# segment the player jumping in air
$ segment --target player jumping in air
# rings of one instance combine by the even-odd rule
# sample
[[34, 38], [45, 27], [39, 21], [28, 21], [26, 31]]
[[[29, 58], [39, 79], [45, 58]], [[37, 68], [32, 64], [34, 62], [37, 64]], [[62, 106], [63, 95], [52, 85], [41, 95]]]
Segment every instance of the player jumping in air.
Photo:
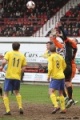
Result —
[[[64, 43], [65, 44], [61, 44], [58, 40], [57, 42], [56, 36], [55, 38], [51, 38], [51, 39], [58, 48], [64, 49], [63, 52], [64, 50], [64, 55], [67, 66], [64, 72], [65, 76], [65, 82], [67, 90], [68, 96], [68, 101], [66, 106], [67, 108], [71, 106], [74, 102], [74, 100], [72, 98], [72, 80], [75, 75], [76, 71], [76, 65], [74, 60], [76, 55], [77, 49], [77, 44], [76, 40], [72, 40], [67, 37], [60, 23], [59, 26], [60, 27], [58, 27], [61, 32], [62, 32], [63, 36], [61, 37]], [[65, 90], [64, 92], [64, 95], [67, 99], [66, 95], [67, 97]]]
[[[52, 56], [48, 57], [48, 76], [47, 80], [50, 81], [49, 91], [50, 97], [51, 100], [54, 106], [54, 111], [53, 109], [52, 114], [55, 114], [61, 107], [61, 112], [59, 113], [66, 113], [65, 106], [65, 100], [63, 94], [64, 87], [65, 81], [64, 80], [65, 78], [64, 71], [66, 67], [66, 64], [64, 58], [60, 55], [56, 53], [56, 47], [53, 45], [51, 45], [50, 52], [51, 50], [51, 55]], [[56, 98], [56, 94], [55, 91], [58, 90], [60, 98], [60, 108], [59, 106]], [[50, 80], [51, 78], [51, 82]]]
[[21, 96], [19, 92], [20, 88], [21, 72], [24, 71], [26, 64], [26, 59], [24, 55], [20, 52], [19, 53], [20, 44], [18, 42], [14, 42], [12, 45], [13, 50], [9, 52], [6, 53], [3, 60], [2, 61], [2, 65], [1, 69], [3, 69], [4, 65], [7, 64], [8, 66], [6, 72], [4, 84], [4, 90], [3, 99], [6, 110], [5, 116], [6, 115], [11, 115], [10, 107], [9, 104], [9, 100], [8, 96], [9, 90], [10, 92], [13, 88], [14, 92], [14, 93], [16, 97], [18, 103], [19, 109], [19, 113], [22, 114], [23, 114], [22, 101], [22, 100]]

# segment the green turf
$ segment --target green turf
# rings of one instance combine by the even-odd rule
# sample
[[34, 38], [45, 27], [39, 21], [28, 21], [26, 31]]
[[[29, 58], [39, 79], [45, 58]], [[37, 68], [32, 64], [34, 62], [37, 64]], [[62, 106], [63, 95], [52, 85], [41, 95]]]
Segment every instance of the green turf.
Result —
[[[46, 104], [50, 103], [50, 101], [48, 93], [48, 86], [43, 85], [45, 86], [37, 85], [21, 85], [21, 89], [20, 92], [22, 96], [23, 100], [23, 102], [28, 102], [35, 103], [39, 103], [40, 104], [41, 103]], [[15, 95], [10, 95], [10, 99], [15, 101], [16, 100], [14, 96]]]
[[[23, 100], [23, 102], [40, 103], [38, 104], [50, 104], [51, 103], [48, 93], [48, 86], [44, 85], [21, 85], [21, 90], [20, 90]], [[78, 87], [73, 87], [74, 90], [73, 95], [73, 96], [75, 100], [80, 100], [80, 94], [79, 96], [80, 90], [80, 88]], [[10, 95], [10, 99], [13, 101], [15, 101], [16, 100], [14, 96], [15, 95]]]
[[[21, 88], [21, 93], [23, 97], [23, 101], [25, 101], [34, 103], [38, 103], [41, 104], [39, 103], [50, 104], [51, 103], [48, 93], [48, 86], [42, 85], [44, 86], [38, 85], [22, 85]], [[75, 100], [80, 100], [80, 94], [79, 96], [80, 90], [80, 88], [79, 87], [75, 87], [73, 88], [74, 90], [73, 95]]]
[[[51, 102], [49, 98], [48, 91], [48, 86], [42, 85], [43, 86], [39, 85], [21, 85], [21, 90], [20, 91], [23, 99], [23, 103], [26, 102], [34, 103], [41, 104], [51, 104]], [[74, 87], [74, 94], [73, 95], [75, 100], [80, 100], [80, 88], [78, 87]], [[7, 119], [6, 118], [4, 115], [1, 119], [0, 117], [0, 120], [23, 120], [23, 119], [26, 120], [26, 118], [22, 117], [18, 117], [20, 116], [16, 117], [11, 116], [13, 117], [7, 117]], [[15, 96], [10, 94], [10, 101], [15, 102], [16, 101]], [[78, 105], [80, 104], [79, 102]], [[3, 102], [2, 100], [1, 102]]]

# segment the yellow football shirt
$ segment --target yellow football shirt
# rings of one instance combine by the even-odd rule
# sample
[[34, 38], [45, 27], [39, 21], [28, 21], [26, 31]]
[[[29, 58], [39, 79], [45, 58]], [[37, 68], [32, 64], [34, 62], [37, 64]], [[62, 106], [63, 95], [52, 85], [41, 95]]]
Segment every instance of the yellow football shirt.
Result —
[[66, 69], [66, 64], [64, 58], [60, 55], [56, 53], [52, 53], [50, 57], [48, 59], [48, 77], [56, 79], [61, 79], [65, 78], [64, 73], [65, 67]]
[[7, 52], [4, 57], [4, 60], [5, 58], [8, 62], [8, 67], [7, 68], [5, 77], [9, 79], [15, 79], [20, 80], [21, 78], [21, 68], [26, 65], [26, 59], [24, 55], [25, 54], [20, 53], [22, 52], [16, 51], [12, 50], [14, 51]]

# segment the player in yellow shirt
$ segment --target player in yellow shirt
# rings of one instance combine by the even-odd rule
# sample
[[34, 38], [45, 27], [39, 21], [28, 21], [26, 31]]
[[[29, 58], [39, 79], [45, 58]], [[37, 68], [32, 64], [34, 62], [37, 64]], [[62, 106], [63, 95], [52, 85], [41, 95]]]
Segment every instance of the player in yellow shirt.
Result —
[[4, 88], [4, 93], [3, 97], [4, 103], [6, 110], [5, 116], [6, 115], [11, 115], [9, 104], [9, 100], [8, 95], [9, 91], [14, 90], [14, 93], [16, 97], [18, 103], [19, 109], [20, 114], [23, 114], [22, 104], [22, 100], [21, 96], [19, 92], [20, 87], [21, 73], [21, 72], [25, 70], [26, 63], [26, 59], [24, 55], [20, 52], [19, 53], [20, 43], [16, 42], [15, 41], [12, 45], [13, 50], [9, 52], [6, 53], [2, 62], [2, 69], [6, 63], [8, 65], [7, 68], [5, 77]]
[[[51, 100], [54, 106], [54, 109], [52, 113], [52, 114], [56, 113], [61, 107], [61, 112], [59, 113], [66, 113], [65, 106], [65, 100], [63, 94], [63, 92], [65, 84], [64, 78], [65, 79], [64, 71], [66, 67], [66, 64], [64, 58], [60, 55], [56, 53], [56, 47], [53, 45], [51, 45], [50, 52], [51, 50], [51, 55], [52, 56], [48, 57], [48, 76], [47, 80], [50, 81], [49, 91], [50, 97]], [[57, 100], [55, 91], [58, 90], [59, 92], [60, 100], [59, 98], [60, 102], [60, 108], [57, 101]], [[51, 78], [51, 82], [50, 80]]]

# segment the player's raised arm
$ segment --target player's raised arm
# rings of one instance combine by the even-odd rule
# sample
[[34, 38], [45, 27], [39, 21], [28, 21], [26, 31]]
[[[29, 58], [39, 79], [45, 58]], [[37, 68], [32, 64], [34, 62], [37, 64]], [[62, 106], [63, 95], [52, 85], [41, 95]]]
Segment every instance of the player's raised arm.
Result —
[[62, 37], [63, 42], [66, 42], [67, 38], [67, 36], [61, 24], [62, 23], [58, 23], [58, 25], [57, 26], [62, 33], [61, 39]]
[[61, 48], [59, 49], [63, 48], [63, 44], [59, 42], [56, 38], [52, 37], [53, 38], [49, 38], [52, 40], [56, 47]]
[[56, 38], [57, 37], [59, 33], [57, 33], [56, 29], [53, 29], [50, 35], [50, 40], [54, 43], [56, 47], [61, 48], [59, 49], [63, 48], [63, 44], [59, 42]]

